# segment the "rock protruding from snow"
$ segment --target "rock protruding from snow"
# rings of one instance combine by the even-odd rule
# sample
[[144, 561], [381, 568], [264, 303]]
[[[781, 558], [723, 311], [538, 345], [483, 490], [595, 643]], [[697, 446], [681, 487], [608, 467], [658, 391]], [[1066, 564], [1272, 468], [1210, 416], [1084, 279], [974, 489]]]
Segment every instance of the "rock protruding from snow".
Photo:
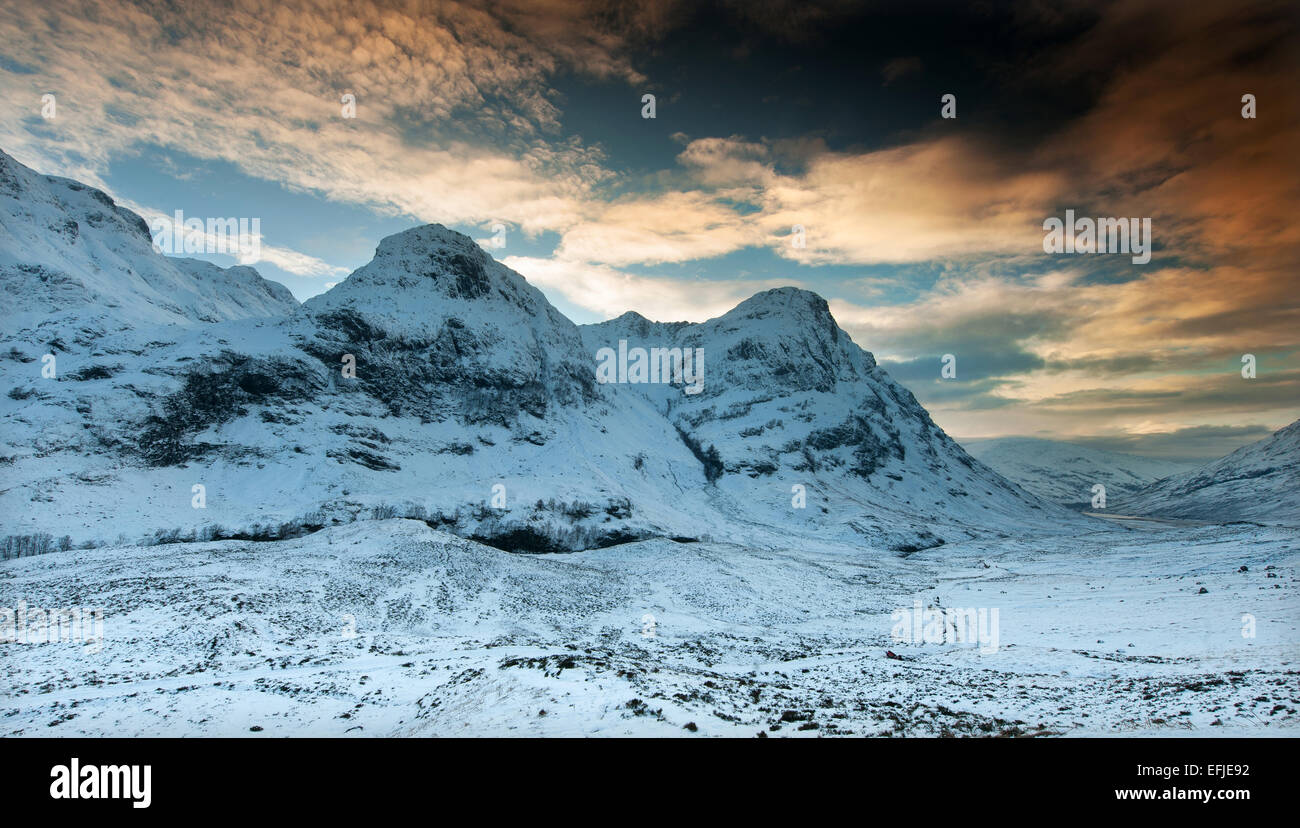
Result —
[[1300, 419], [1263, 440], [1243, 447], [1222, 458], [1190, 471], [1160, 481], [1138, 492], [1131, 501], [1131, 509], [1134, 514], [1218, 522], [1247, 521], [1300, 525]]

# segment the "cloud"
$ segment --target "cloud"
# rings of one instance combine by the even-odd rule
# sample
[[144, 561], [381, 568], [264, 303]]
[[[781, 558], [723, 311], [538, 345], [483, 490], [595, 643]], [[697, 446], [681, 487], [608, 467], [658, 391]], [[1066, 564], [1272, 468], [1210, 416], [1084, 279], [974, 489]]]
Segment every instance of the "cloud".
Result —
[[[990, 202], [1008, 205], [1007, 218], [1057, 214], [1067, 206], [1093, 216], [1151, 216], [1158, 250], [1150, 266], [1129, 268], [1072, 256], [1049, 260], [981, 247], [952, 222], [950, 274], [916, 300], [888, 308], [832, 302], [832, 309], [864, 346], [877, 349], [951, 430], [968, 435], [1045, 431], [1052, 434], [1126, 433], [1138, 429], [1188, 436], [1198, 423], [1224, 429], [1220, 448], [1233, 439], [1233, 427], [1282, 426], [1300, 415], [1300, 381], [1291, 368], [1300, 349], [1300, 228], [1292, 217], [1300, 196], [1300, 170], [1292, 148], [1300, 143], [1300, 98], [1294, 94], [1296, 23], [1279, 3], [1253, 3], [1248, 15], [1232, 4], [1198, 4], [1195, 9], [1154, 1], [1106, 6], [1087, 34], [1061, 51], [1063, 58], [1040, 69], [1061, 83], [1087, 77], [1097, 88], [1095, 103], [1079, 117], [1036, 144], [980, 148], [973, 164], [960, 163], [972, 145], [951, 145], [943, 169], [956, 180], [953, 218], [967, 214], [965, 188], [982, 177], [1003, 182], [990, 190]], [[944, 384], [937, 376], [938, 354], [957, 353], [959, 367], [984, 365], [957, 383]], [[1270, 365], [1270, 374], [1248, 382], [1238, 374], [1244, 352]], [[1271, 105], [1268, 117], [1241, 118], [1241, 97], [1247, 91]], [[925, 234], [888, 215], [881, 223], [910, 240]], [[870, 177], [844, 175], [848, 191], [875, 186]], [[851, 246], [831, 245], [837, 256], [859, 256]], [[863, 216], [859, 210], [846, 210], [845, 228]], [[814, 205], [836, 191], [818, 186]], [[1015, 263], [1010, 273], [998, 273], [997, 262]], [[917, 211], [943, 218], [943, 207]], [[917, 196], [903, 197], [905, 214]]]
[[[801, 171], [778, 173], [775, 148], [733, 137], [692, 140], [678, 157], [697, 187], [738, 189], [760, 209], [736, 222], [747, 231], [733, 233], [734, 244], [766, 245], [784, 257], [808, 265], [919, 262], [973, 254], [1022, 254], [1041, 249], [1042, 223], [1068, 179], [1061, 170], [1015, 170], [967, 138], [940, 137], [870, 152], [832, 152], [812, 146], [788, 147], [801, 150]], [[798, 248], [788, 242], [792, 226], [804, 227], [806, 245]]]
[[[1293, 206], [1300, 197], [1300, 166], [1294, 162], [1294, 147], [1300, 144], [1300, 98], [1294, 91], [1298, 26], [1292, 3], [1254, 2], [1245, 14], [1239, 4], [1207, 3], [1192, 6], [1148, 1], [1112, 5], [1082, 39], [1066, 48], [1053, 72], [1064, 77], [1111, 71], [1112, 75], [1093, 108], [1041, 149], [1034, 163], [1072, 168], [1076, 198], [1096, 204], [1101, 214], [1153, 216], [1160, 241], [1180, 254], [1215, 263], [1253, 262], [1268, 268], [1293, 259], [1300, 244], [1300, 228], [1293, 219]], [[1269, 113], [1253, 120], [1241, 117], [1241, 98], [1246, 92], [1269, 104]], [[1125, 55], [1123, 71], [1114, 70], [1118, 56]]]
[[[964, 139], [945, 138], [862, 154], [822, 152], [806, 156], [801, 173], [777, 172], [778, 151], [766, 144], [733, 137], [690, 140], [677, 159], [686, 178], [679, 189], [627, 198], [604, 207], [587, 203], [584, 218], [564, 231], [558, 254], [563, 258], [619, 266], [707, 259], [750, 247], [765, 247], [802, 265], [922, 262], [958, 256], [1023, 254], [1041, 250], [1043, 220], [1066, 179], [1060, 172], [1011, 172]], [[803, 227], [805, 246], [792, 245], [792, 228]]]
[[1242, 445], [1268, 438], [1275, 429], [1259, 424], [1246, 424], [1237, 426], [1200, 426], [1179, 429], [1167, 432], [1120, 434], [1076, 437], [1073, 442], [1104, 450], [1171, 459], [1216, 459], [1229, 453]]
[[[1016, 432], [1028, 424], [1084, 433], [1096, 428], [1125, 429], [1138, 420], [1153, 422], [1166, 431], [1222, 418], [1263, 417], [1280, 426], [1300, 415], [1300, 377], [1290, 367], [1300, 349], [1300, 326], [1284, 280], [1258, 281], [1226, 268], [1214, 271], [1163, 267], [1121, 284], [1088, 282], [1078, 271], [1058, 271], [1015, 277], [947, 275], [913, 302], [887, 306], [863, 306], [837, 298], [829, 303], [837, 320], [957, 433], [982, 436]], [[1241, 378], [1241, 355], [1253, 353], [1262, 367], [1255, 381]], [[946, 352], [956, 356], [957, 380], [939, 377], [939, 359]], [[1234, 293], [1233, 277], [1240, 279], [1256, 293]], [[1014, 407], [1015, 418], [989, 412]], [[1233, 301], [1245, 302], [1250, 310], [1239, 310]]]
[[706, 138], [689, 141], [677, 158], [677, 162], [690, 169], [697, 184], [713, 187], [728, 186], [762, 185], [776, 179], [771, 164], [769, 148], [764, 143], [747, 141], [737, 135], [726, 138]]
[[501, 262], [522, 275], [533, 284], [561, 295], [568, 301], [612, 319], [630, 310], [656, 321], [701, 321], [721, 315], [752, 295], [773, 288], [795, 284], [788, 280], [751, 280], [717, 281], [638, 276], [609, 267], [554, 258], [508, 257]]
[[[346, 268], [331, 265], [320, 259], [298, 251], [283, 247], [263, 244], [259, 249], [260, 257], [258, 261], [268, 262], [287, 272], [306, 277], [337, 277], [346, 276], [350, 271]], [[255, 266], [257, 262], [246, 263]]]
[[632, 198], [603, 207], [592, 219], [580, 222], [564, 232], [556, 254], [561, 259], [619, 265], [680, 262], [710, 258], [763, 242], [760, 231], [733, 207], [711, 194], [696, 192], [671, 192], [656, 196]]
[[[250, 175], [395, 215], [411, 214], [425, 221], [472, 223], [498, 219], [534, 232], [573, 224], [592, 186], [608, 177], [599, 152], [576, 141], [547, 139], [559, 122], [548, 77], [562, 70], [632, 79], [638, 76], [619, 52], [617, 34], [600, 35], [599, 26], [577, 25], [591, 10], [582, 4], [554, 3], [527, 12], [505, 3], [494, 14], [469, 3], [337, 5], [294, 0], [274, 4], [240, 0], [216, 13], [106, 0], [49, 6], [32, 2], [7, 3], [0, 12], [0, 34], [11, 53], [10, 70], [0, 66], [0, 98], [9, 112], [32, 112], [32, 117], [0, 121], [0, 143], [25, 163], [97, 183], [112, 159], [131, 154], [141, 139], [203, 159], [228, 160]], [[46, 123], [36, 115], [44, 92], [58, 95], [58, 117]], [[340, 96], [347, 91], [357, 97], [356, 118], [343, 118]], [[31, 75], [11, 71], [17, 65], [38, 67]], [[528, 37], [529, 27], [548, 36]]]

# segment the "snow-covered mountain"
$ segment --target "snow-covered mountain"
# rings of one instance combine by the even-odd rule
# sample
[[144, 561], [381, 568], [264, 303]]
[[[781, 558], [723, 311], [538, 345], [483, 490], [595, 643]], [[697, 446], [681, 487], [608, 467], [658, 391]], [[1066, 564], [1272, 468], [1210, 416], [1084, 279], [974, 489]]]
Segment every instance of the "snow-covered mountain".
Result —
[[164, 257], [154, 250], [148, 226], [140, 216], [114, 203], [107, 194], [70, 179], [40, 175], [0, 150], [0, 321], [6, 336], [61, 350], [90, 347], [104, 334], [142, 326], [185, 326], [225, 320], [291, 314], [298, 304], [285, 287], [262, 278], [251, 267], [220, 268], [204, 261]]
[[1133, 514], [1223, 522], [1246, 521], [1300, 525], [1300, 419], [1263, 440], [1243, 447], [1222, 458], [1189, 471], [1157, 482], [1137, 493], [1129, 503]]
[[[793, 535], [905, 552], [998, 532], [1061, 530], [1088, 520], [1025, 493], [967, 454], [837, 326], [820, 296], [790, 288], [759, 294], [721, 317], [698, 325], [651, 323], [633, 314], [580, 330], [525, 281], [467, 237], [432, 224], [384, 238], [373, 260], [334, 288], [297, 308], [247, 268], [221, 269], [154, 253], [139, 218], [63, 180], [38, 176], [7, 160], [6, 238], [39, 238], [57, 208], [90, 228], [71, 241], [40, 241], [40, 272], [15, 263], [5, 273], [25, 317], [7, 328], [0, 371], [11, 391], [0, 403], [3, 533], [70, 535], [72, 541], [247, 535], [273, 538], [359, 517], [399, 515], [515, 550], [560, 552], [652, 536], [736, 540], [770, 547], [789, 544]], [[597, 351], [633, 346], [684, 348], [703, 355], [700, 393], [678, 383], [601, 382]], [[47, 272], [82, 288], [66, 301], [43, 292]], [[51, 347], [58, 353], [58, 376], [42, 377], [40, 356]], [[268, 301], [254, 304], [232, 284], [262, 289]]]
[[1196, 464], [1107, 451], [1069, 443], [1035, 438], [1001, 438], [964, 440], [961, 444], [969, 453], [1023, 488], [1046, 499], [1074, 508], [1092, 509], [1093, 487], [1099, 483], [1106, 488], [1106, 510], [1123, 512], [1134, 493], [1157, 480], [1188, 470]]
[[[951, 527], [1031, 526], [1059, 518], [1059, 511], [1016, 488], [970, 456], [933, 423], [927, 412], [836, 324], [824, 299], [803, 289], [781, 288], [760, 293], [718, 318], [697, 324], [651, 322], [634, 313], [582, 328], [588, 351], [679, 348], [704, 357], [698, 393], [686, 393], [692, 384], [630, 383], [622, 387], [643, 396], [702, 453], [715, 451], [716, 489], [743, 511], [747, 504], [784, 502], [786, 523], [814, 533], [825, 525], [846, 527], [870, 538], [905, 527], [918, 541], [897, 540], [897, 545], [937, 543], [941, 536], [963, 536]], [[803, 486], [807, 508], [789, 507], [796, 486]]]

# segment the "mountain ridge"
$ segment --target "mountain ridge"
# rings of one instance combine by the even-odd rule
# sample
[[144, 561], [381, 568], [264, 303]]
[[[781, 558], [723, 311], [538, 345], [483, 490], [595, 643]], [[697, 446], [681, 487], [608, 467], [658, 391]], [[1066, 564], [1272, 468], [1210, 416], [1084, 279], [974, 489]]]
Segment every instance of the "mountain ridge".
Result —
[[36, 173], [0, 150], [0, 298], [0, 322], [7, 334], [31, 340], [79, 338], [89, 343], [99, 336], [141, 325], [189, 326], [233, 319], [286, 315], [294, 311], [298, 304], [286, 287], [262, 278], [252, 267], [223, 268], [195, 259], [165, 257], [156, 252], [145, 220], [99, 190], [72, 180]]
[[[436, 527], [519, 551], [565, 551], [644, 537], [713, 537], [754, 543], [839, 542], [903, 554], [958, 539], [1014, 530], [1062, 531], [1091, 522], [1020, 490], [965, 453], [836, 323], [824, 298], [796, 288], [768, 289], [704, 323], [654, 323], [632, 312], [598, 325], [576, 326], [520, 275], [495, 260], [473, 240], [439, 225], [421, 225], [381, 239], [374, 258], [325, 293], [273, 315], [195, 320], [164, 309], [67, 345], [56, 380], [42, 379], [34, 366], [43, 344], [29, 336], [12, 338], [0, 369], [15, 391], [1, 402], [7, 486], [0, 493], [7, 532], [76, 532], [76, 540], [208, 531], [211, 526], [325, 525], [373, 515], [417, 516]], [[704, 351], [703, 390], [687, 395], [679, 383], [631, 384], [598, 382], [593, 354], [621, 337]], [[209, 278], [227, 272], [202, 262], [178, 264], [135, 246], [140, 269]], [[130, 273], [114, 271], [128, 301], [153, 299]], [[75, 308], [37, 328], [81, 323]], [[123, 245], [131, 227], [104, 229], [107, 242]]]

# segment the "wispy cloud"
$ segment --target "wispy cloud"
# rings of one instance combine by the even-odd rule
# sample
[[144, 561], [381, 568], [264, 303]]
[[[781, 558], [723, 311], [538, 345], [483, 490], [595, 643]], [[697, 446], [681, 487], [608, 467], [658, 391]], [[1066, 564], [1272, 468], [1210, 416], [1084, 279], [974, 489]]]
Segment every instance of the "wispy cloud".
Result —
[[[251, 242], [256, 241], [257, 260], [241, 259], [240, 264], [255, 266], [261, 261], [268, 262], [287, 272], [306, 277], [335, 277], [346, 276], [349, 271], [345, 268], [331, 265], [323, 260], [305, 253], [285, 247], [265, 244], [260, 233]], [[173, 238], [184, 238], [192, 236], [203, 250], [217, 250], [229, 240], [206, 232], [206, 223], [204, 232], [190, 231], [176, 225], [174, 215], [124, 199], [120, 203], [145, 219], [151, 230], [167, 234]], [[168, 254], [179, 256], [184, 255], [180, 250]], [[233, 253], [234, 258], [241, 258]]]

